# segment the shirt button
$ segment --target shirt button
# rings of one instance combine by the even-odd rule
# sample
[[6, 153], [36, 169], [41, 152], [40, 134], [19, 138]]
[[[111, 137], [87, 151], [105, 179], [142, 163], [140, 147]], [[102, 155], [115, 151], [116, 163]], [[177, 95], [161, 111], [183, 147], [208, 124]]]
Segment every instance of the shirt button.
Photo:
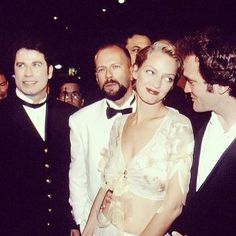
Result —
[[48, 212], [52, 212], [52, 209], [50, 208], [49, 207]]
[[44, 153], [47, 153], [48, 151], [48, 149], [46, 147], [44, 150]]
[[47, 197], [51, 199], [52, 198], [52, 194], [47, 194]]
[[49, 168], [51, 166], [49, 164], [45, 164], [45, 168]]
[[47, 222], [47, 226], [49, 227], [51, 225], [50, 222]]
[[46, 179], [46, 183], [50, 184], [51, 182], [51, 180], [50, 179]]

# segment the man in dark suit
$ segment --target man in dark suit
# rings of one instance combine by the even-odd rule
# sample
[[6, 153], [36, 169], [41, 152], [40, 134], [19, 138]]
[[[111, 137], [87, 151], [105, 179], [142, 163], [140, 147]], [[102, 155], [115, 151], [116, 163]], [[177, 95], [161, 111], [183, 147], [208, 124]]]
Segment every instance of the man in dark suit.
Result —
[[[179, 232], [184, 235], [193, 236], [212, 236], [235, 235], [236, 229], [235, 223], [236, 219], [236, 49], [235, 42], [217, 29], [209, 29], [185, 38], [179, 46], [179, 48], [184, 60], [184, 75], [187, 81], [185, 92], [186, 91], [190, 92], [193, 103], [193, 109], [198, 112], [212, 111], [209, 122], [200, 131], [196, 137], [194, 156], [192, 168], [190, 187], [186, 205], [182, 213], [170, 228]], [[171, 235], [181, 235], [175, 232]]]
[[0, 187], [1, 191], [0, 212], [0, 235], [9, 236], [17, 235], [32, 236], [70, 236], [70, 231], [75, 226], [70, 212], [69, 199], [68, 173], [70, 158], [70, 150], [68, 121], [69, 117], [76, 109], [72, 106], [53, 99], [47, 93], [48, 80], [52, 77], [53, 69], [48, 56], [46, 49], [42, 43], [32, 39], [30, 40], [23, 40], [16, 44], [14, 52], [14, 66], [16, 89], [16, 93], [12, 96], [8, 96], [0, 105], [0, 112], [1, 116], [0, 127], [1, 132], [0, 139], [0, 149], [1, 153], [0, 162]]

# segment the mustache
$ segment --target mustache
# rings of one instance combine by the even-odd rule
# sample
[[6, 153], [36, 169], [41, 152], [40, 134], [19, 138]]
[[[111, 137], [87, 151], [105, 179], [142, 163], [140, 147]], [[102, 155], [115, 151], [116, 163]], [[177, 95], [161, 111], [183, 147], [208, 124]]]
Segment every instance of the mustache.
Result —
[[103, 87], [104, 89], [104, 86], [110, 83], [115, 83], [120, 86], [120, 83], [118, 81], [111, 79], [109, 80], [108, 80], [104, 83]]

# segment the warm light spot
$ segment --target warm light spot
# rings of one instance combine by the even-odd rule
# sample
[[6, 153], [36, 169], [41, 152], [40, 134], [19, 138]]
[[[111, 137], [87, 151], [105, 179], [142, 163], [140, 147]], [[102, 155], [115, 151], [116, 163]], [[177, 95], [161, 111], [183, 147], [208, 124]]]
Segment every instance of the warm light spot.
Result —
[[126, 2], [126, 0], [118, 0], [118, 3], [122, 4]]
[[62, 68], [62, 65], [60, 64], [58, 64], [54, 66], [56, 70], [57, 68], [58, 70]]

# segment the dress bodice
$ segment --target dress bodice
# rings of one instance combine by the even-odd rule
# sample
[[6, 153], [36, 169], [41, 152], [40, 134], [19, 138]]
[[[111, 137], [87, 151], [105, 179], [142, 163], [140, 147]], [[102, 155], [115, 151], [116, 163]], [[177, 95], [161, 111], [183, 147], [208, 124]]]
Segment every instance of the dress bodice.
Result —
[[[128, 115], [120, 117], [114, 123], [111, 133], [109, 147], [105, 155], [107, 159], [103, 175], [105, 187], [112, 189], [116, 194], [121, 194], [128, 190], [133, 193], [143, 197], [158, 200], [163, 200], [168, 185], [168, 181], [177, 170], [179, 173], [179, 182], [183, 193], [188, 191], [188, 183], [184, 184], [185, 182], [183, 178], [187, 178], [189, 174], [189, 170], [191, 166], [192, 159], [193, 141], [191, 125], [188, 119], [175, 111], [170, 110], [164, 118], [161, 124], [147, 144], [125, 165], [124, 159], [121, 148], [122, 136], [123, 128], [127, 119]], [[119, 187], [120, 184], [127, 187], [121, 191]]]
[[[103, 188], [112, 190], [114, 200], [112, 209], [113, 213], [109, 214], [111, 219], [112, 218], [118, 215], [115, 212], [122, 211], [122, 206], [129, 196], [133, 194], [140, 197], [147, 199], [160, 201], [164, 200], [167, 193], [168, 184], [172, 177], [177, 178], [183, 195], [183, 205], [188, 191], [190, 175], [190, 170], [192, 162], [193, 142], [193, 135], [190, 121], [184, 116], [174, 110], [170, 109], [163, 119], [160, 125], [146, 145], [129, 161], [125, 163], [124, 157], [121, 146], [123, 128], [127, 119], [128, 115], [120, 116], [114, 123], [110, 135], [109, 148], [103, 151], [103, 158], [100, 164], [102, 175]], [[114, 201], [120, 201], [118, 203]]]

